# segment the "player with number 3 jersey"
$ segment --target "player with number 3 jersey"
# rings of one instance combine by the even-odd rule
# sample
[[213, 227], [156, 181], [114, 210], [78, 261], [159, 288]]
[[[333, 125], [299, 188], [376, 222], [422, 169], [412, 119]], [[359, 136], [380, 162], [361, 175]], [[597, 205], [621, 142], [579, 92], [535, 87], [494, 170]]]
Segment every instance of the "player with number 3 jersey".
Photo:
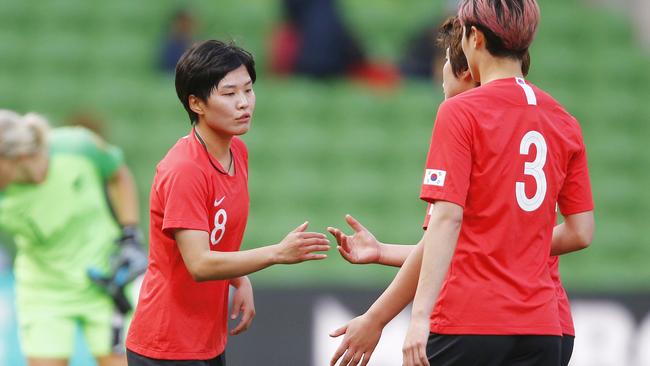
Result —
[[[552, 97], [522, 78], [521, 58], [532, 42], [539, 19], [539, 8], [535, 0], [514, 1], [463, 0], [459, 8], [459, 16], [464, 28], [462, 45], [472, 76], [481, 86], [444, 102], [438, 110], [420, 198], [435, 204], [429, 223], [430, 238], [425, 239], [421, 265], [410, 324], [403, 349], [405, 365], [464, 364], [474, 359], [484, 365], [517, 363], [529, 365], [551, 365], [560, 363], [561, 330], [555, 288], [548, 266], [548, 255], [579, 249], [589, 244], [593, 231], [593, 205], [584, 143], [578, 122]], [[562, 248], [554, 231], [577, 225], [578, 247]], [[566, 218], [565, 224], [555, 228], [557, 206]], [[466, 352], [479, 344], [491, 344], [490, 348], [475, 352]]]
[[[593, 206], [584, 145], [579, 125], [553, 98], [524, 79], [522, 73], [522, 59], [533, 39], [539, 18], [539, 8], [534, 0], [465, 0], [460, 3], [459, 17], [463, 26], [462, 46], [472, 76], [481, 86], [446, 100], [439, 108], [427, 159], [421, 192], [421, 199], [433, 204], [423, 239], [408, 256], [392, 284], [367, 312], [339, 330], [347, 334], [342, 345], [345, 350], [344, 365], [366, 364], [384, 325], [413, 299], [413, 310], [403, 349], [403, 365], [504, 365], [560, 365], [561, 328], [555, 289], [547, 257], [582, 249], [590, 244], [593, 233]], [[566, 220], [555, 227], [557, 206]]]

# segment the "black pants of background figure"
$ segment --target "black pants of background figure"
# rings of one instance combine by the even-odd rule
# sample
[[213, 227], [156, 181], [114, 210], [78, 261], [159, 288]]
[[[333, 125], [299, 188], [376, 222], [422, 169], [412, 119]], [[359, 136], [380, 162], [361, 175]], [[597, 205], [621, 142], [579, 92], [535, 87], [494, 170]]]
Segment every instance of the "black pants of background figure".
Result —
[[569, 362], [571, 358], [574, 346], [574, 341], [576, 337], [568, 335], [563, 335], [562, 339], [561, 354], [561, 366], [568, 366]]
[[208, 360], [166, 360], [154, 359], [143, 356], [127, 349], [126, 353], [128, 366], [226, 366], [225, 352], [215, 358]]
[[561, 357], [561, 343], [562, 337], [558, 336], [508, 335], [443, 335], [430, 333], [426, 349], [429, 363], [436, 366], [559, 366]]

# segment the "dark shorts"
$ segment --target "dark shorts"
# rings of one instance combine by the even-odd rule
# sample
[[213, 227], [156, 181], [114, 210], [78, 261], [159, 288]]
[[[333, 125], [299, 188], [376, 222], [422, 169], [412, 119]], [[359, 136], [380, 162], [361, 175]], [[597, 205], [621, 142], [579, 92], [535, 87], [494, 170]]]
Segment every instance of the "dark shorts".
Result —
[[561, 355], [561, 366], [568, 366], [573, 350], [575, 337], [566, 334], [562, 336]]
[[165, 360], [149, 358], [131, 351], [127, 349], [126, 353], [128, 366], [226, 366], [225, 352], [215, 358], [207, 360]]
[[440, 366], [548, 366], [560, 365], [562, 336], [512, 335], [443, 335], [430, 333], [426, 349], [429, 362], [433, 365]]

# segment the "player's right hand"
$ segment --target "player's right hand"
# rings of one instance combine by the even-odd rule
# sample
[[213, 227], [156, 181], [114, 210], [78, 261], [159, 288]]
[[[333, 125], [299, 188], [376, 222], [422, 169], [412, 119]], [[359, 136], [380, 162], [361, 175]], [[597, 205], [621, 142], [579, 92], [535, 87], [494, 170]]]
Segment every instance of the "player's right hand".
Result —
[[325, 234], [314, 232], [305, 232], [309, 222], [305, 222], [289, 233], [276, 247], [276, 262], [283, 264], [291, 264], [311, 260], [321, 260], [327, 258], [326, 254], [314, 253], [318, 252], [330, 250], [329, 241]]
[[378, 324], [370, 319], [365, 314], [353, 319], [347, 324], [330, 333], [330, 337], [337, 337], [344, 334], [343, 340], [330, 361], [330, 366], [335, 366], [338, 360], [342, 357], [341, 362], [337, 365], [342, 366], [354, 366], [359, 365], [364, 366], [368, 364], [372, 354], [380, 339], [383, 328]]
[[[136, 225], [122, 227], [122, 235], [117, 241], [119, 248], [117, 253], [111, 261], [113, 275], [119, 277], [113, 279], [120, 283], [117, 285], [124, 285], [132, 281], [140, 275], [144, 273], [147, 267], [147, 258], [142, 241], [142, 234]], [[121, 272], [119, 276], [116, 273]]]
[[337, 228], [329, 227], [327, 229], [336, 239], [338, 244], [337, 248], [342, 257], [351, 263], [356, 264], [378, 263], [380, 256], [380, 244], [371, 232], [365, 228], [362, 224], [350, 215], [346, 215], [345, 219], [348, 224], [354, 231], [354, 235], [347, 235]]

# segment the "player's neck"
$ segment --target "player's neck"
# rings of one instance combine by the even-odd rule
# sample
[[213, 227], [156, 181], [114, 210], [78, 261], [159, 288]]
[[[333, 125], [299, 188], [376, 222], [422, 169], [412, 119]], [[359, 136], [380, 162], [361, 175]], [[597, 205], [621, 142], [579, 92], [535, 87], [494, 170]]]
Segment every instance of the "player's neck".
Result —
[[219, 161], [222, 165], [225, 161], [227, 166], [230, 159], [230, 146], [232, 138], [232, 135], [224, 136], [220, 135], [212, 129], [206, 126], [204, 123], [198, 122], [194, 127], [205, 144], [209, 154]]
[[480, 78], [481, 85], [484, 85], [492, 81], [500, 79], [519, 77], [523, 77], [521, 70], [521, 62], [522, 61], [506, 57], [488, 57], [483, 64], [479, 66]]

